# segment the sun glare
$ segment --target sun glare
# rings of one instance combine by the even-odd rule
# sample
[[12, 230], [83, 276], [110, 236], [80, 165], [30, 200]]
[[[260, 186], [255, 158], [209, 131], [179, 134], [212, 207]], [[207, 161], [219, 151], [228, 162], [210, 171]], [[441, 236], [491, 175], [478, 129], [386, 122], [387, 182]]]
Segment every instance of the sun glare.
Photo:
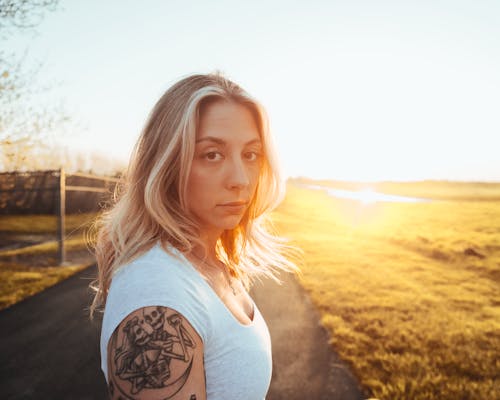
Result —
[[359, 190], [358, 196], [358, 200], [363, 204], [369, 204], [373, 203], [377, 201], [377, 195], [371, 188], [367, 188], [360, 191]]

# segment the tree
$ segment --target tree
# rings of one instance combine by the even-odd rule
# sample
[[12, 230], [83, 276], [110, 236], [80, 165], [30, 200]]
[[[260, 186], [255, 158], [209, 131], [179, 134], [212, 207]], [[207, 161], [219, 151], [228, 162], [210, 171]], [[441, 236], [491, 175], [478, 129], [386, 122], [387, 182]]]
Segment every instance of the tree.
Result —
[[44, 14], [47, 10], [52, 11], [56, 10], [59, 0], [0, 0], [0, 30], [3, 32], [13, 28], [33, 28], [39, 24], [43, 19]]
[[[36, 80], [40, 65], [28, 69], [26, 65], [27, 52], [20, 56], [0, 49], [0, 166], [4, 169], [14, 169], [31, 168], [28, 161], [36, 152], [37, 148], [45, 146], [47, 137], [54, 128], [68, 121], [67, 117], [61, 107], [48, 106], [44, 107], [35, 104], [32, 100], [34, 96], [48, 89], [37, 84]], [[0, 0], [0, 44], [7, 42], [14, 34], [23, 33], [34, 33], [35, 27], [39, 25], [43, 19], [46, 12], [55, 11], [58, 6], [59, 0]]]

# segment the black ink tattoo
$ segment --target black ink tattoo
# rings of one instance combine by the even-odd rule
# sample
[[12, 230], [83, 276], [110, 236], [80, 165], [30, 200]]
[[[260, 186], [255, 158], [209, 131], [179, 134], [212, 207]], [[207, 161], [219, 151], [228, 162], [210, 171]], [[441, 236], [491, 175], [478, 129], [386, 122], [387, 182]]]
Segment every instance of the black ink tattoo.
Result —
[[[127, 321], [121, 332], [121, 343], [117, 344], [119, 337], [116, 331], [112, 338], [112, 346], [115, 376], [121, 379], [121, 384], [115, 386], [129, 399], [144, 389], [165, 389], [164, 399], [169, 399], [183, 387], [190, 373], [193, 361], [193, 354], [191, 349], [195, 348], [195, 342], [184, 326], [181, 316], [165, 307], [144, 307], [142, 318], [135, 316]], [[184, 372], [179, 376], [171, 376], [170, 364], [173, 359], [181, 361], [185, 367]], [[110, 383], [110, 393], [117, 389]], [[190, 400], [197, 399], [194, 394]], [[125, 386], [123, 382], [129, 382]]]
[[109, 393], [111, 398], [113, 398], [114, 394], [114, 385], [112, 381], [110, 381], [108, 387]]
[[192, 395], [191, 395], [189, 400], [196, 400], [196, 395], [194, 394]]

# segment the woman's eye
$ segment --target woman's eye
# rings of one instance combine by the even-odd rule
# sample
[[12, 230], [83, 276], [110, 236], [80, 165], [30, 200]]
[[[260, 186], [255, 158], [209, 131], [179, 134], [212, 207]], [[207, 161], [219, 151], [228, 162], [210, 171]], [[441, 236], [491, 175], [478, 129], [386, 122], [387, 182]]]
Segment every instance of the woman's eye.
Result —
[[245, 155], [246, 159], [249, 161], [255, 161], [259, 159], [260, 159], [261, 155], [260, 153], [251, 151], [253, 152], [247, 152]]
[[208, 152], [204, 154], [204, 158], [209, 161], [217, 161], [222, 159], [223, 157], [221, 153], [219, 152]]

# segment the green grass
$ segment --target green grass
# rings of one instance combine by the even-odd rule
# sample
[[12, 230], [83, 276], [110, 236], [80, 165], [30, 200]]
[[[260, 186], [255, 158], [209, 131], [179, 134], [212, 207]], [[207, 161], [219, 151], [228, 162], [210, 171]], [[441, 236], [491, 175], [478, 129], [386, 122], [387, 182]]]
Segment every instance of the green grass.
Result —
[[442, 201], [427, 203], [379, 203], [363, 205], [353, 201], [333, 199], [324, 193], [290, 186], [286, 200], [273, 216], [281, 233], [304, 250], [301, 282], [322, 314], [322, 323], [330, 333], [332, 347], [348, 362], [370, 395], [382, 399], [487, 399], [500, 398], [500, 372], [500, 203], [488, 201]]

